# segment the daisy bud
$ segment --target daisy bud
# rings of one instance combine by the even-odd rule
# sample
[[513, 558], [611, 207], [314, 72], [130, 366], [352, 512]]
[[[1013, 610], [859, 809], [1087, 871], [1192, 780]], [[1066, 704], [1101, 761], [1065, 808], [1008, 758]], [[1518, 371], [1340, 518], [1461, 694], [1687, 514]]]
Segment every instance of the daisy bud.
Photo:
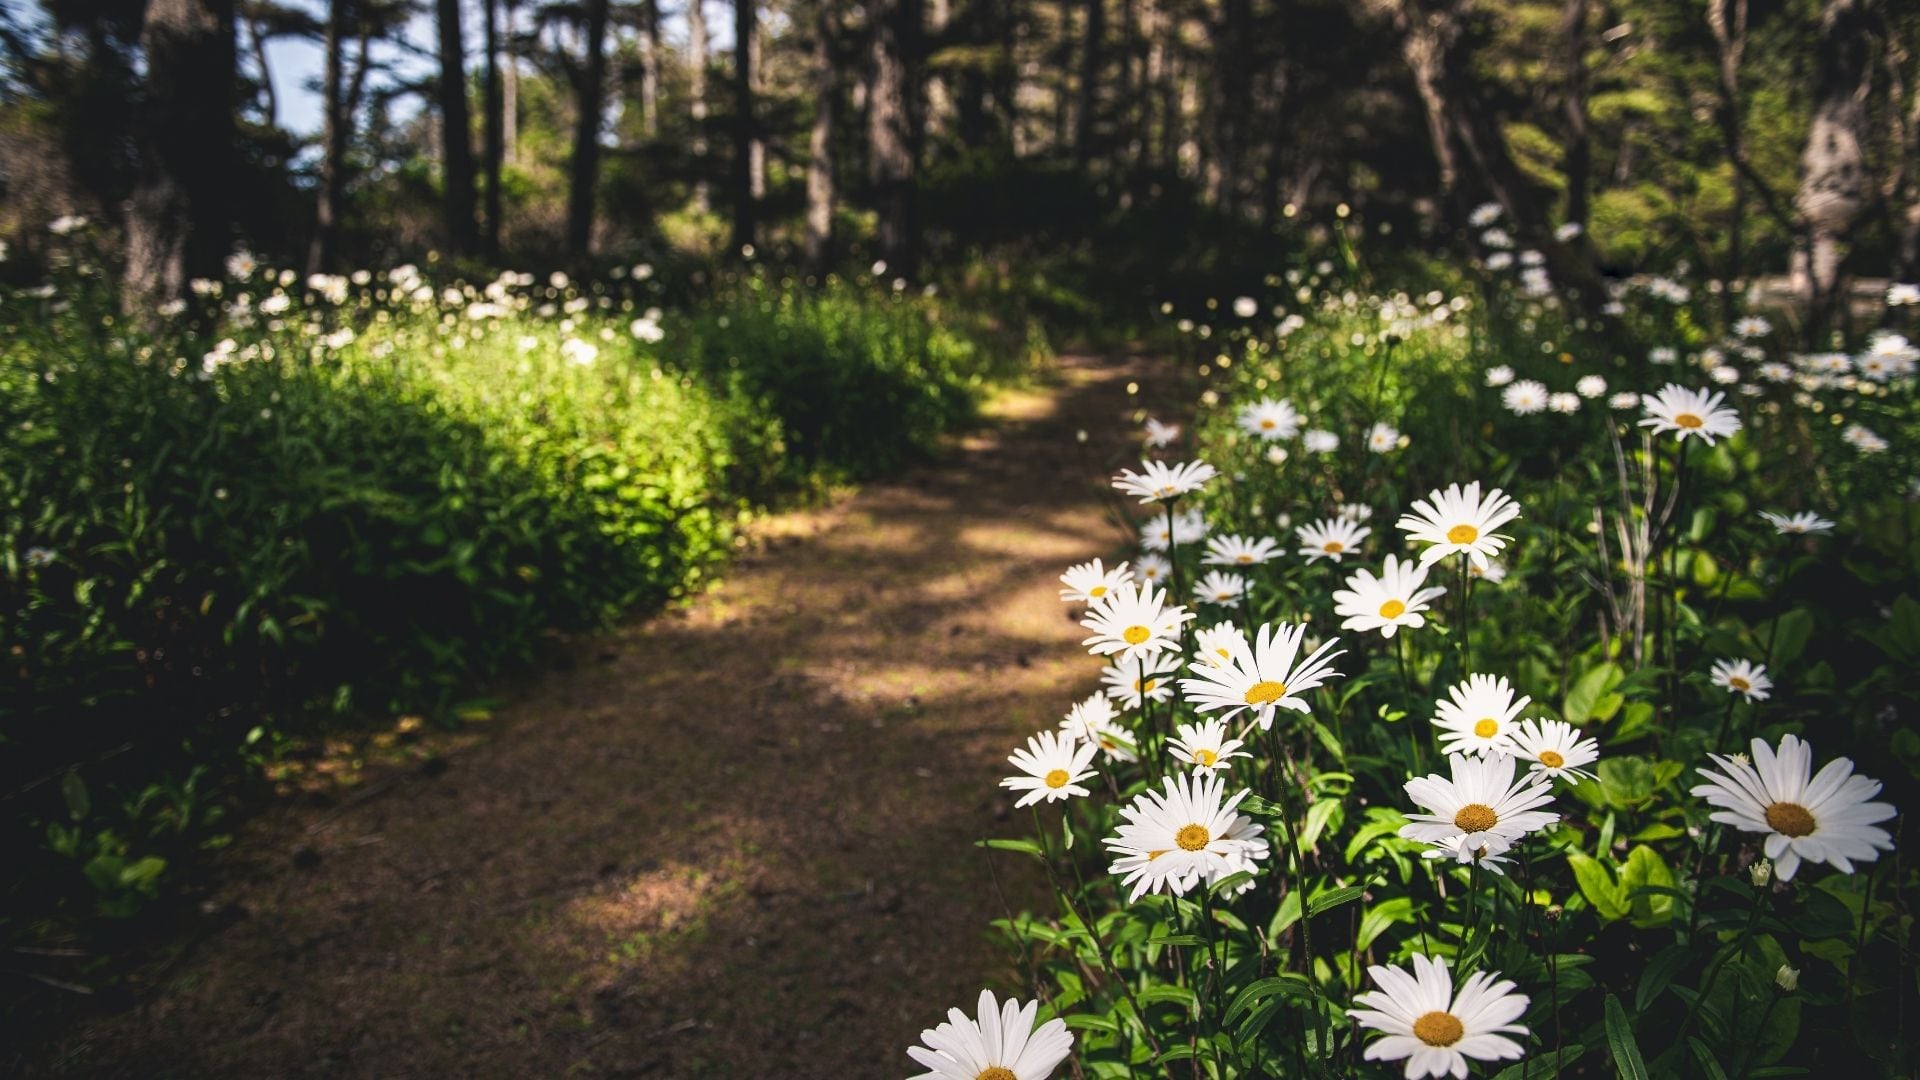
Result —
[[1754, 888], [1765, 888], [1771, 880], [1773, 868], [1771, 862], [1763, 859], [1755, 862], [1748, 869], [1750, 880]]
[[1775, 974], [1775, 983], [1784, 992], [1791, 993], [1795, 991], [1798, 985], [1799, 971], [1783, 963]]

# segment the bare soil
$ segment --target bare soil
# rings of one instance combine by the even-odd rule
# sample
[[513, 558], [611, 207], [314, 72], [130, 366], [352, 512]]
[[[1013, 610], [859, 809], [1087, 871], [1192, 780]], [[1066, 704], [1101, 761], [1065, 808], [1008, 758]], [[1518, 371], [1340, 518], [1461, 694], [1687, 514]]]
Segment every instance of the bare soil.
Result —
[[[1104, 509], [1104, 475], [1132, 424], [1129, 363], [1065, 357], [1049, 387], [996, 398], [987, 423], [933, 465], [818, 508], [769, 517], [723, 582], [683, 607], [573, 650], [571, 667], [523, 686], [483, 729], [454, 734], [399, 731], [419, 768], [356, 760], [346, 798], [283, 800], [248, 824], [220, 867], [212, 909], [232, 918], [180, 958], [148, 974], [129, 1010], [84, 1019], [40, 1067], [53, 1074], [202, 1077], [425, 1076], [900, 1077], [910, 1070], [903, 1048], [984, 985], [1018, 985], [987, 924], [1004, 913], [977, 838], [1027, 831], [998, 787], [1006, 755], [1026, 733], [1054, 723], [1095, 678], [1055, 579], [1066, 564], [1109, 552], [1120, 538]], [[1004, 886], [1016, 908], [1036, 890], [1017, 857], [999, 856]]]

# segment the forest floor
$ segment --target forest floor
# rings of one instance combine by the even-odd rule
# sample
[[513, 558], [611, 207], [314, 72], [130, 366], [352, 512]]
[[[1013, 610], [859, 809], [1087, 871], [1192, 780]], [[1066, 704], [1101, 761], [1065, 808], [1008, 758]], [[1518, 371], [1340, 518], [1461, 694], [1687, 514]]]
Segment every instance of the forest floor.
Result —
[[574, 648], [571, 668], [532, 680], [473, 732], [406, 734], [412, 768], [366, 763], [346, 797], [285, 799], [247, 824], [220, 866], [207, 910], [226, 914], [216, 930], [136, 984], [130, 1008], [81, 1022], [44, 1065], [50, 1073], [121, 1076], [423, 1076], [902, 1077], [918, 1032], [1012, 973], [987, 924], [1038, 893], [1025, 859], [999, 855], [999, 884], [975, 839], [1029, 831], [998, 784], [1008, 752], [1095, 686], [1074, 614], [1055, 595], [1063, 568], [1119, 546], [1104, 479], [1134, 430], [1127, 388], [1143, 364], [1065, 357], [1044, 386], [997, 396], [984, 423], [936, 463], [822, 506], [768, 517], [723, 581], [684, 606]]

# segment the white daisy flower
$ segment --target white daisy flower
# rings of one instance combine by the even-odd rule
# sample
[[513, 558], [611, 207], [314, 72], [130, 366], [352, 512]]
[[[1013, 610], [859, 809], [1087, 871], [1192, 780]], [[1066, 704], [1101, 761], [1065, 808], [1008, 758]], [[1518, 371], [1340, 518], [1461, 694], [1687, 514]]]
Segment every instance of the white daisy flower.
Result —
[[1112, 479], [1112, 485], [1119, 490], [1138, 497], [1143, 504], [1173, 499], [1198, 491], [1218, 473], [1213, 466], [1202, 461], [1173, 464], [1155, 461], [1143, 461], [1140, 474], [1126, 469]]
[[1375, 423], [1370, 430], [1368, 436], [1368, 448], [1371, 452], [1383, 454], [1391, 451], [1398, 446], [1401, 435], [1397, 429], [1385, 423]]
[[1205, 664], [1221, 664], [1230, 662], [1234, 654], [1234, 649], [1230, 642], [1237, 641], [1245, 648], [1245, 634], [1229, 621], [1195, 631], [1195, 662]]
[[1482, 499], [1479, 481], [1465, 485], [1452, 484], [1446, 490], [1433, 490], [1426, 500], [1415, 500], [1411, 511], [1400, 518], [1396, 527], [1407, 533], [1410, 538], [1430, 545], [1421, 555], [1422, 565], [1430, 564], [1455, 553], [1463, 553], [1475, 564], [1485, 568], [1490, 557], [1499, 554], [1510, 538], [1492, 531], [1520, 515], [1520, 505], [1497, 488], [1490, 490]]
[[1171, 573], [1171, 563], [1162, 555], [1147, 553], [1140, 556], [1134, 563], [1131, 576], [1133, 581], [1141, 585], [1147, 585], [1155, 582], [1167, 580]]
[[1426, 812], [1408, 814], [1409, 822], [1399, 830], [1400, 837], [1425, 842], [1439, 841], [1458, 834], [1494, 833], [1512, 841], [1559, 821], [1559, 814], [1536, 809], [1552, 800], [1552, 780], [1531, 772], [1515, 780], [1516, 758], [1501, 752], [1478, 758], [1456, 753], [1447, 755], [1451, 779], [1434, 774], [1405, 781], [1405, 793]]
[[1429, 848], [1421, 852], [1422, 857], [1428, 859], [1450, 859], [1462, 866], [1480, 865], [1495, 873], [1505, 875], [1504, 865], [1512, 860], [1505, 855], [1513, 847], [1508, 838], [1483, 832], [1475, 834], [1460, 834], [1438, 841], [1429, 841]]
[[1640, 407], [1643, 399], [1639, 393], [1631, 391], [1622, 391], [1609, 396], [1609, 404], [1613, 409], [1622, 411], [1635, 409]]
[[1469, 216], [1469, 223], [1476, 228], [1485, 228], [1491, 225], [1501, 217], [1504, 212], [1502, 205], [1496, 202], [1486, 202], [1476, 206]]
[[1516, 1022], [1525, 1014], [1529, 998], [1514, 992], [1516, 984], [1484, 971], [1467, 976], [1456, 994], [1444, 960], [1415, 953], [1411, 971], [1392, 965], [1369, 966], [1369, 975], [1379, 990], [1357, 994], [1350, 1015], [1363, 1027], [1383, 1032], [1386, 1036], [1367, 1045], [1364, 1056], [1369, 1061], [1406, 1061], [1406, 1080], [1448, 1076], [1463, 1080], [1468, 1074], [1467, 1060], [1496, 1061], [1523, 1057], [1525, 1048], [1507, 1035], [1528, 1035], [1528, 1028]]
[[1338, 436], [1333, 432], [1322, 429], [1312, 429], [1305, 432], [1302, 437], [1304, 448], [1310, 452], [1323, 454], [1332, 452], [1337, 449], [1339, 442]]
[[1530, 697], [1518, 695], [1506, 678], [1485, 674], [1473, 674], [1448, 689], [1448, 700], [1438, 701], [1432, 723], [1442, 731], [1439, 737], [1443, 752], [1481, 756], [1492, 753], [1512, 754], [1514, 750], [1509, 738], [1517, 718], [1530, 702]]
[[1712, 446], [1716, 439], [1730, 436], [1741, 429], [1742, 424], [1736, 412], [1719, 404], [1725, 399], [1725, 393], [1691, 390], [1669, 382], [1658, 394], [1643, 396], [1644, 417], [1639, 421], [1639, 425], [1652, 427], [1656, 433], [1675, 432], [1677, 439], [1683, 440], [1689, 436], [1695, 436]]
[[1179, 439], [1182, 429], [1180, 425], [1163, 423], [1149, 416], [1144, 423], [1146, 443], [1155, 449], [1162, 449], [1174, 443]]
[[1158, 702], [1168, 700], [1172, 695], [1174, 670], [1156, 667], [1159, 662], [1170, 662], [1170, 658], [1151, 657], [1147, 658], [1121, 658], [1101, 671], [1103, 689], [1107, 696], [1128, 709], [1141, 709], [1143, 699]]
[[1364, 523], [1370, 520], [1373, 515], [1373, 509], [1370, 505], [1363, 503], [1339, 503], [1335, 509], [1336, 516], [1347, 520]]
[[1484, 580], [1492, 584], [1497, 584], [1505, 579], [1508, 572], [1506, 566], [1500, 560], [1489, 560], [1487, 565], [1483, 567], [1469, 562], [1468, 571], [1471, 577]]
[[1810, 512], [1801, 512], [1789, 515], [1765, 511], [1761, 511], [1760, 516], [1774, 527], [1779, 535], [1800, 535], [1829, 532], [1833, 529], [1835, 523]]
[[1604, 377], [1590, 374], [1581, 378], [1576, 382], [1575, 390], [1581, 397], [1589, 399], [1596, 399], [1607, 391], [1607, 383]]
[[1553, 234], [1556, 240], [1562, 243], [1570, 242], [1583, 234], [1584, 228], [1581, 223], [1569, 221], [1557, 226]]
[[1485, 385], [1492, 388], [1502, 387], [1512, 383], [1515, 377], [1514, 370], [1510, 366], [1502, 364], [1486, 369], [1485, 374]]
[[1142, 525], [1141, 546], [1148, 551], [1167, 551], [1170, 544], [1186, 545], [1197, 542], [1206, 537], [1208, 529], [1204, 517], [1198, 509], [1176, 512], [1170, 524], [1165, 515], [1157, 515]]
[[1793, 369], [1787, 364], [1777, 361], [1769, 361], [1758, 366], [1756, 373], [1759, 378], [1772, 383], [1785, 383], [1793, 378]]
[[1102, 656], [1118, 653], [1127, 657], [1139, 657], [1179, 648], [1180, 626], [1193, 617], [1184, 607], [1168, 604], [1165, 592], [1151, 587], [1123, 584], [1087, 612], [1080, 624], [1093, 633], [1082, 642], [1092, 654]]
[[1310, 708], [1299, 695], [1341, 674], [1330, 669], [1331, 661], [1343, 652], [1329, 652], [1339, 639], [1328, 640], [1304, 660], [1299, 659], [1306, 628], [1304, 624], [1279, 623], [1261, 627], [1251, 646], [1243, 636], [1225, 642], [1233, 654], [1224, 662], [1189, 667], [1196, 677], [1181, 679], [1181, 688], [1200, 714], [1225, 709], [1220, 719], [1231, 719], [1242, 711], [1253, 710], [1262, 729], [1270, 727], [1277, 709], [1284, 708], [1304, 713]]
[[1228, 738], [1225, 721], [1214, 719], [1195, 724], [1179, 724], [1177, 736], [1169, 745], [1169, 752], [1177, 759], [1194, 767], [1195, 771], [1209, 773], [1230, 768], [1233, 757], [1251, 757], [1241, 749], [1244, 745], [1242, 740]]
[[1509, 384], [1502, 393], [1503, 406], [1516, 415], [1531, 415], [1541, 412], [1547, 407], [1548, 395], [1546, 387], [1537, 380], [1523, 379]]
[[1250, 435], [1268, 441], [1292, 438], [1300, 429], [1301, 417], [1288, 400], [1265, 399], [1243, 408], [1238, 417], [1238, 426]]
[[1266, 859], [1268, 850], [1261, 825], [1235, 811], [1250, 792], [1244, 789], [1223, 800], [1224, 776], [1195, 774], [1164, 779], [1162, 791], [1146, 791], [1120, 810], [1125, 822], [1102, 843], [1117, 856], [1109, 871], [1123, 876], [1122, 886], [1130, 887], [1129, 904], [1150, 891], [1163, 890], [1181, 896], [1203, 880], [1213, 882], [1242, 870], [1254, 870], [1256, 861]]
[[1345, 554], [1358, 552], [1362, 543], [1371, 532], [1371, 528], [1349, 518], [1337, 517], [1318, 521], [1295, 530], [1301, 545], [1298, 552], [1312, 562], [1327, 557], [1338, 563]]
[[1132, 579], [1128, 563], [1122, 562], [1110, 569], [1105, 568], [1101, 560], [1097, 558], [1088, 562], [1071, 566], [1059, 579], [1064, 587], [1059, 592], [1061, 600], [1069, 602], [1097, 603], [1123, 584], [1129, 583]]
[[1882, 790], [1880, 782], [1855, 774], [1851, 759], [1837, 758], [1813, 775], [1811, 747], [1791, 734], [1784, 736], [1776, 752], [1761, 739], [1752, 739], [1753, 764], [1716, 754], [1709, 755], [1724, 773], [1698, 770], [1707, 781], [1690, 792], [1719, 808], [1710, 819], [1749, 832], [1767, 834], [1762, 846], [1780, 880], [1792, 880], [1802, 861], [1830, 864], [1844, 873], [1853, 873], [1853, 862], [1875, 862], [1879, 852], [1893, 847], [1889, 834], [1874, 824], [1894, 816], [1897, 810], [1891, 804], [1869, 801]]
[[1070, 734], [1042, 731], [1030, 737], [1025, 748], [1015, 751], [1008, 759], [1022, 774], [1002, 779], [1000, 786], [1025, 793], [1015, 804], [1016, 809], [1043, 801], [1062, 801], [1074, 796], [1087, 796], [1092, 792], [1081, 783], [1094, 775], [1090, 765], [1099, 746], [1091, 742], [1079, 742]]
[[1772, 328], [1770, 323], [1766, 318], [1755, 316], [1749, 316], [1737, 320], [1733, 326], [1734, 333], [1738, 336], [1744, 338], [1756, 338], [1765, 336], [1771, 332]]
[[1117, 723], [1118, 715], [1110, 698], [1103, 693], [1096, 693], [1072, 706], [1065, 719], [1059, 725], [1063, 737], [1097, 747], [1106, 759], [1124, 761], [1138, 760], [1131, 734]]
[[921, 1046], [910, 1047], [906, 1053], [919, 1065], [929, 1070], [908, 1080], [1046, 1080], [1073, 1049], [1073, 1037], [1062, 1019], [1055, 1018], [1036, 1028], [1037, 1000], [1022, 1006], [1013, 998], [1000, 1005], [990, 991], [983, 990], [978, 1001], [978, 1021], [968, 1017], [957, 1008], [948, 1010], [948, 1022], [921, 1033]]
[[1548, 408], [1552, 411], [1559, 414], [1568, 415], [1578, 412], [1580, 405], [1580, 398], [1577, 394], [1568, 392], [1557, 392], [1549, 395], [1548, 400]]
[[1902, 283], [1889, 284], [1885, 300], [1886, 304], [1890, 307], [1913, 305], [1920, 305], [1920, 284]]
[[1210, 538], [1207, 543], [1207, 552], [1202, 562], [1209, 565], [1234, 566], [1251, 566], [1263, 564], [1278, 556], [1280, 552], [1278, 542], [1270, 537], [1252, 538], [1229, 534]]
[[1710, 678], [1712, 683], [1725, 689], [1730, 693], [1739, 693], [1751, 701], [1760, 701], [1768, 698], [1773, 684], [1768, 676], [1764, 665], [1756, 665], [1744, 659], [1723, 659], [1715, 662], [1711, 669]]
[[1206, 574], [1194, 587], [1194, 595], [1197, 602], [1225, 605], [1238, 604], [1246, 593], [1248, 581], [1240, 575], [1216, 570]]
[[1367, 568], [1359, 568], [1345, 580], [1346, 588], [1332, 593], [1336, 616], [1343, 616], [1342, 629], [1364, 632], [1378, 629], [1385, 638], [1392, 638], [1400, 627], [1419, 628], [1425, 625], [1424, 613], [1432, 600], [1444, 594], [1444, 588], [1422, 588], [1428, 573], [1427, 566], [1389, 554], [1378, 578]]
[[1594, 779], [1594, 774], [1584, 768], [1599, 758], [1597, 739], [1582, 737], [1582, 732], [1565, 721], [1546, 719], [1527, 719], [1514, 726], [1508, 733], [1508, 740], [1517, 757], [1531, 762], [1530, 771], [1552, 777]]
[[1648, 357], [1650, 363], [1658, 365], [1672, 365], [1678, 362], [1678, 350], [1669, 346], [1659, 346], [1650, 350]]
[[1860, 452], [1867, 454], [1873, 454], [1886, 451], [1889, 446], [1888, 442], [1876, 433], [1859, 424], [1851, 424], [1841, 432], [1843, 440]]

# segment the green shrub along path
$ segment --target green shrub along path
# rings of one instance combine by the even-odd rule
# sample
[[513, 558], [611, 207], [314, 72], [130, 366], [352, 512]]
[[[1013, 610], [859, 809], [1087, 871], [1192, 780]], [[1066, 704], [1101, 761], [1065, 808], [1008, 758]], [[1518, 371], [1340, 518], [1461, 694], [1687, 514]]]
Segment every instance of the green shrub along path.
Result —
[[[774, 515], [754, 527], [752, 552], [693, 603], [575, 649], [568, 669], [531, 681], [481, 731], [417, 737], [399, 757], [426, 764], [370, 766], [345, 798], [285, 800], [241, 829], [206, 905], [220, 924], [180, 957], [136, 978], [129, 1009], [78, 1023], [39, 1067], [50, 1074], [197, 1076], [595, 1075], [853, 1077], [900, 1075], [915, 1036], [1011, 967], [987, 924], [1004, 913], [978, 839], [1006, 829], [1012, 799], [995, 787], [1016, 735], [1056, 722], [1066, 685], [1086, 673], [1079, 626], [1056, 595], [1061, 568], [1115, 547], [1105, 477], [1133, 423], [1135, 364], [1067, 357], [1046, 389], [1002, 393], [987, 406], [988, 423], [932, 464], [818, 509]], [[1015, 910], [1029, 905], [1038, 882], [1015, 875], [999, 882]], [[1001, 874], [1027, 875], [1026, 860], [1005, 859]]]

